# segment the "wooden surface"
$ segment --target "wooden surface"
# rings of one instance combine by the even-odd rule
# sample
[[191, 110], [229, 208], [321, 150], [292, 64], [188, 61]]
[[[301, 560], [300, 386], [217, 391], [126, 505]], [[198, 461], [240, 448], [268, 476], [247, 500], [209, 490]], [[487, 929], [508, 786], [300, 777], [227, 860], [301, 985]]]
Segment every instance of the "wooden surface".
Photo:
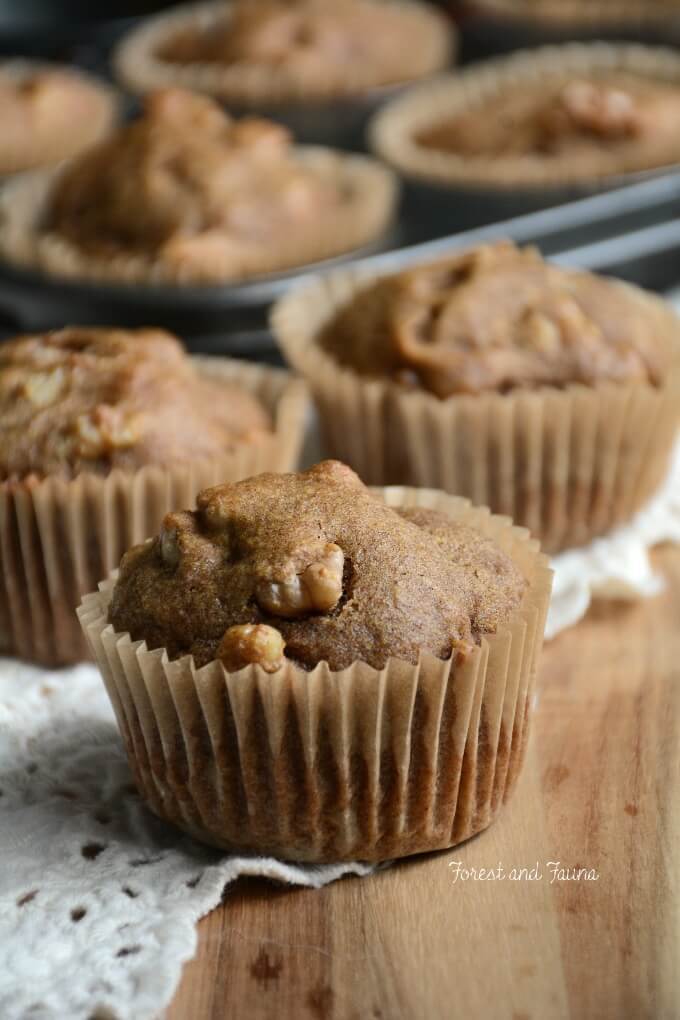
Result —
[[[546, 647], [542, 661], [540, 699], [528, 761], [515, 796], [496, 825], [462, 847], [408, 861], [367, 879], [345, 879], [320, 891], [282, 889], [259, 880], [227, 889], [223, 906], [200, 922], [198, 955], [188, 966], [166, 1020], [496, 1020], [548, 1020], [552, 1018], [662, 1020], [680, 1017], [680, 550], [666, 549], [655, 558], [669, 585], [662, 596], [634, 607], [602, 606]], [[505, 879], [455, 881], [451, 860], [475, 868], [504, 866]], [[550, 861], [597, 871], [598, 880], [551, 881]], [[511, 868], [532, 868], [538, 862], [542, 880], [510, 880]]]

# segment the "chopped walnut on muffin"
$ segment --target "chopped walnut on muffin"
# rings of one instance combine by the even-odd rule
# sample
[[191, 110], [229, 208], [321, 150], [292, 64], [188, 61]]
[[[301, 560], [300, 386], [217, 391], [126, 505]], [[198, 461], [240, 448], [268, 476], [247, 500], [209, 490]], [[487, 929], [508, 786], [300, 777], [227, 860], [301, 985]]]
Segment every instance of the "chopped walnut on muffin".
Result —
[[201, 492], [195, 510], [167, 514], [159, 538], [131, 550], [123, 559], [108, 615], [116, 631], [128, 631], [134, 640], [144, 639], [149, 648], [164, 647], [172, 659], [190, 653], [199, 667], [219, 657], [230, 671], [252, 663], [274, 672], [288, 658], [307, 670], [324, 660], [336, 671], [360, 660], [381, 669], [392, 655], [414, 663], [425, 650], [443, 659], [467, 653], [484, 633], [492, 633], [519, 607], [526, 583], [516, 566], [491, 540], [435, 511], [394, 511], [368, 490], [347, 466], [328, 460], [301, 474], [266, 474]]
[[69, 479], [82, 470], [103, 475], [116, 468], [133, 471], [148, 464], [159, 466], [224, 455], [237, 441], [257, 441], [272, 430], [268, 413], [255, 398], [239, 387], [201, 375], [176, 338], [158, 329], [129, 330], [83, 327], [15, 338], [0, 345], [0, 479], [50, 475]]

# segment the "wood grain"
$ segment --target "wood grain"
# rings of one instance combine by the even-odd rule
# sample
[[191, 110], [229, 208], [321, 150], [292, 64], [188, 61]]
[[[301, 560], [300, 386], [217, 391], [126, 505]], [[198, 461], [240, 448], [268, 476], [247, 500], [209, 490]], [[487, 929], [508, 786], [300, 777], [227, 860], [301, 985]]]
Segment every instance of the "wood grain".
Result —
[[[515, 797], [495, 826], [458, 849], [406, 861], [367, 879], [346, 879], [320, 891], [282, 889], [261, 881], [245, 881], [226, 891], [224, 905], [200, 922], [198, 956], [188, 965], [166, 1020], [449, 1020], [668, 1019], [680, 1017], [680, 664], [680, 550], [667, 549], [656, 558], [668, 581], [664, 595], [633, 607], [602, 606], [547, 647], [543, 657], [541, 693], [529, 759]], [[453, 860], [474, 868], [505, 868], [504, 880], [454, 881]], [[548, 862], [597, 870], [598, 881], [552, 881]], [[543, 879], [512, 881], [510, 870], [538, 863]]]

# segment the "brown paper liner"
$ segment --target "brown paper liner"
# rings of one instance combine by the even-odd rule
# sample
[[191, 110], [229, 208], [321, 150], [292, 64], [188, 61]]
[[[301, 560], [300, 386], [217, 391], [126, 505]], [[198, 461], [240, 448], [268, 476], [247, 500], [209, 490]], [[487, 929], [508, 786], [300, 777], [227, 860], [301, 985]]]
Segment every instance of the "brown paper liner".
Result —
[[[676, 335], [667, 379], [661, 387], [640, 383], [515, 390], [503, 395], [453, 396], [442, 401], [424, 390], [410, 391], [390, 380], [362, 377], [342, 366], [320, 348], [317, 339], [334, 314], [371, 280], [349, 270], [339, 271], [287, 296], [273, 309], [272, 328], [290, 364], [306, 378], [317, 404], [329, 454], [351, 465], [368, 485], [399, 484], [439, 488], [468, 498], [529, 528], [548, 553], [582, 545], [628, 520], [654, 494], [666, 474], [680, 415], [680, 376], [677, 320], [660, 299], [629, 287], [669, 333], [669, 323]], [[628, 287], [613, 280], [612, 287]]]
[[290, 232], [273, 243], [244, 247], [236, 266], [231, 258], [228, 269], [215, 262], [214, 266], [187, 261], [180, 263], [165, 261], [150, 254], [121, 253], [101, 255], [87, 251], [55, 233], [46, 232], [43, 227], [52, 187], [60, 171], [27, 174], [9, 183], [0, 196], [0, 257], [10, 262], [58, 276], [87, 281], [154, 284], [194, 284], [235, 282], [255, 276], [283, 271], [347, 253], [380, 239], [392, 221], [398, 194], [397, 182], [392, 172], [370, 157], [342, 154], [320, 147], [304, 147], [296, 150], [300, 159], [333, 181], [340, 180], [352, 201], [307, 226]]
[[680, 141], [671, 146], [666, 139], [658, 144], [648, 137], [643, 144], [589, 154], [581, 152], [547, 159], [529, 154], [470, 157], [425, 147], [415, 140], [420, 132], [471, 108], [490, 108], [495, 97], [529, 84], [539, 89], [541, 80], [569, 79], [607, 70], [627, 71], [669, 82], [680, 83], [680, 55], [674, 50], [623, 43], [597, 43], [543, 47], [484, 62], [450, 75], [444, 75], [414, 87], [384, 106], [371, 121], [368, 134], [370, 146], [379, 156], [406, 176], [441, 185], [482, 188], [506, 193], [515, 188], [535, 189], [586, 183], [667, 166], [680, 161]]
[[25, 79], [39, 71], [57, 69], [81, 81], [93, 95], [98, 96], [99, 108], [96, 114], [89, 117], [86, 121], [80, 120], [71, 124], [69, 133], [55, 138], [47, 138], [34, 130], [30, 131], [28, 127], [22, 139], [21, 149], [13, 153], [7, 150], [7, 139], [3, 139], [3, 150], [0, 162], [0, 181], [5, 177], [32, 168], [52, 165], [73, 157], [97, 142], [111, 131], [121, 112], [121, 101], [115, 90], [104, 83], [80, 70], [35, 60], [13, 59], [0, 62], [0, 71], [20, 81]]
[[[129, 91], [143, 94], [158, 88], [177, 86], [206, 93], [238, 106], [256, 108], [260, 105], [301, 104], [354, 96], [394, 83], [381, 81], [375, 72], [350, 63], [343, 66], [341, 75], [333, 75], [330, 67], [325, 78], [306, 73], [304, 68], [293, 70], [250, 65], [243, 63], [230, 66], [198, 61], [184, 64], [165, 61], [157, 55], [158, 49], [184, 31], [195, 29], [204, 31], [223, 23], [229, 14], [229, 4], [221, 2], [193, 4], [148, 19], [126, 36], [114, 54], [114, 66], [118, 77]], [[456, 48], [457, 36], [451, 23], [439, 12], [414, 0], [394, 0], [388, 7], [399, 9], [412, 23], [413, 46], [404, 55], [399, 84], [439, 71], [450, 63]]]
[[228, 849], [270, 854], [286, 859], [317, 862], [359, 859], [374, 861], [453, 846], [488, 826], [514, 788], [523, 761], [552, 576], [546, 560], [524, 530], [463, 500], [434, 491], [395, 488], [382, 491], [388, 505], [435, 507], [491, 536], [524, 572], [528, 585], [520, 608], [496, 634], [486, 636], [467, 658], [442, 661], [424, 653], [417, 665], [391, 658], [381, 671], [360, 663], [335, 673], [323, 662], [307, 674], [290, 662], [272, 676], [253, 666], [231, 674], [217, 661], [197, 670], [190, 656], [170, 662], [164, 650], [148, 651], [144, 642], [135, 642], [106, 623], [115, 574], [84, 600], [78, 612], [112, 701], [138, 789], [154, 811], [201, 840]]
[[125, 551], [158, 531], [163, 515], [174, 508], [194, 506], [196, 493], [204, 487], [226, 481], [234, 481], [265, 470], [286, 471], [296, 466], [303, 435], [306, 400], [304, 385], [278, 370], [208, 357], [197, 361], [208, 368], [211, 379], [219, 378], [239, 384], [259, 398], [272, 415], [273, 431], [259, 440], [237, 443], [219, 459], [192, 462], [171, 468], [148, 466], [130, 474], [117, 469], [105, 477], [84, 473], [71, 480], [52, 478], [0, 482], [0, 652], [54, 667], [90, 658], [89, 650], [74, 612], [81, 598], [117, 565]]

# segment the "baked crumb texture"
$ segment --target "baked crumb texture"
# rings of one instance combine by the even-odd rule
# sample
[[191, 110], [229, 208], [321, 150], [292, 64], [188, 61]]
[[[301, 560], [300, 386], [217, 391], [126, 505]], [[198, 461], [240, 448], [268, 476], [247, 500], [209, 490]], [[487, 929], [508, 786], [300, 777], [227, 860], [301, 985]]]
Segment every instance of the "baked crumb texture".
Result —
[[239, 442], [259, 442], [271, 431], [272, 422], [264, 406], [244, 388], [200, 374], [175, 337], [157, 328], [129, 330], [87, 327], [73, 328], [42, 334], [21, 336], [0, 344], [0, 480], [30, 476], [71, 478], [83, 471], [104, 475], [115, 469], [133, 471], [150, 464], [159, 467], [223, 456]]
[[387, 375], [409, 387], [418, 386], [440, 397], [546, 386], [562, 387], [577, 383], [591, 386], [603, 382], [660, 384], [668, 365], [668, 333], [677, 327], [668, 314], [662, 316], [639, 297], [640, 292], [594, 274], [567, 270], [545, 263], [535, 248], [518, 249], [512, 242], [503, 241], [478, 248], [377, 281], [339, 311], [327, 326], [322, 343], [336, 360], [365, 375]]
[[301, 474], [268, 474], [201, 492], [195, 510], [167, 514], [159, 538], [130, 551], [123, 559], [110, 610], [110, 620], [116, 630], [129, 632], [134, 640], [144, 639], [149, 648], [165, 648], [171, 659], [190, 654], [198, 668], [219, 656], [231, 670], [255, 661], [269, 671], [282, 664], [282, 655], [308, 670], [324, 660], [332, 670], [342, 670], [359, 660], [380, 670], [391, 656], [415, 663], [425, 650], [442, 659], [470, 651], [484, 633], [492, 633], [518, 609], [526, 584], [518, 568], [489, 539], [435, 511], [394, 511], [373, 495], [347, 466], [328, 460]]

